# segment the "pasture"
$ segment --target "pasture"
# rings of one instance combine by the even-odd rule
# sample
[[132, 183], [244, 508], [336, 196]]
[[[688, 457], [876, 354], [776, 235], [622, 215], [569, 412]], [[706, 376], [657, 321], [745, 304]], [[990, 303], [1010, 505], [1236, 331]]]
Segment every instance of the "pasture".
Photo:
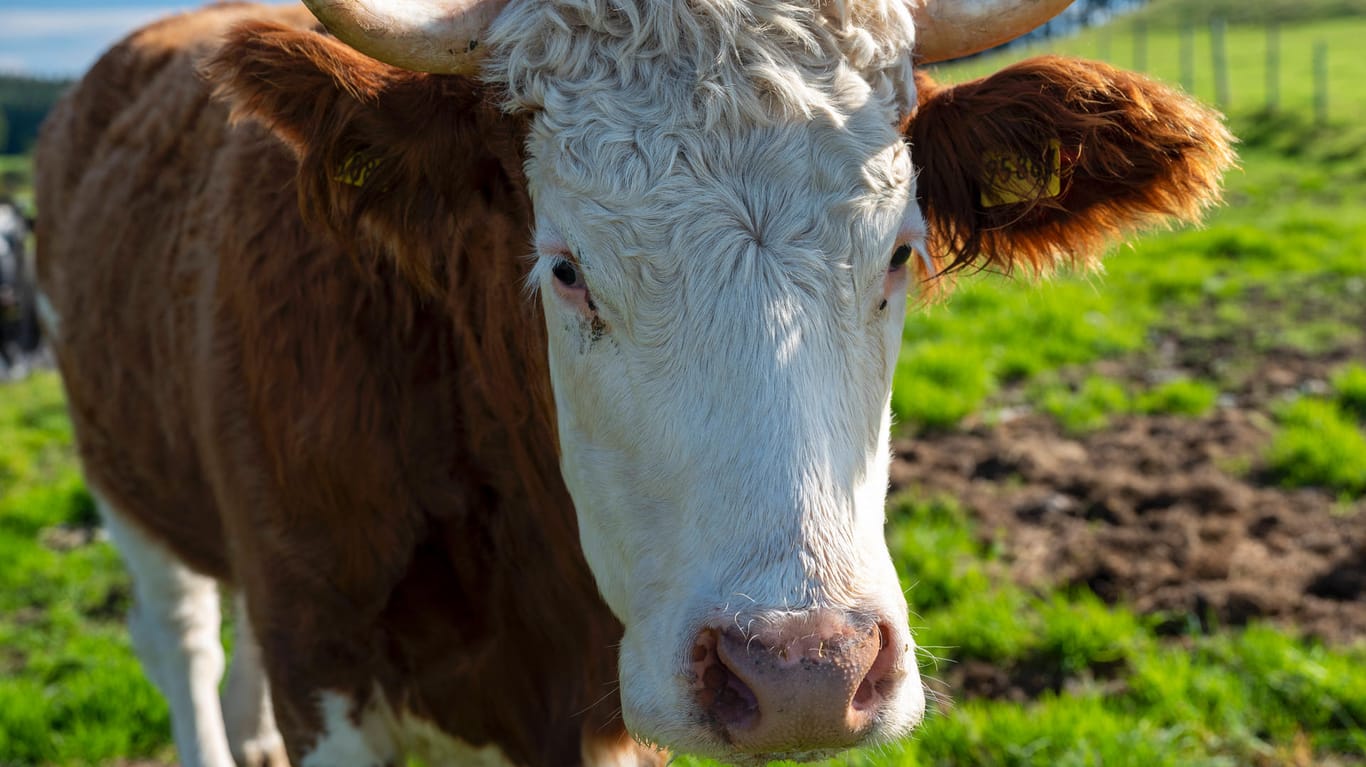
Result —
[[[1366, 134], [1345, 118], [1366, 113], [1366, 57], [1351, 55], [1366, 21], [1357, 16], [1288, 23], [1280, 31], [1285, 70], [1280, 114], [1254, 114], [1264, 103], [1260, 26], [1229, 27], [1233, 128], [1242, 139], [1242, 169], [1229, 176], [1227, 202], [1201, 229], [1156, 233], [1111, 254], [1103, 274], [1067, 275], [1039, 284], [987, 274], [961, 277], [949, 300], [917, 308], [907, 321], [892, 403], [899, 422], [888, 537], [908, 598], [936, 706], [913, 740], [837, 759], [833, 764], [888, 767], [923, 765], [1366, 765]], [[0, 766], [165, 764], [172, 759], [166, 707], [140, 672], [122, 627], [131, 592], [113, 549], [104, 541], [78, 474], [59, 383], [51, 372], [0, 386]], [[1059, 51], [1133, 65], [1126, 22], [1056, 44]], [[1330, 45], [1330, 123], [1314, 124], [1308, 74], [1290, 74], [1318, 39]], [[1146, 58], [1155, 75], [1179, 83], [1180, 31], [1153, 21]], [[1033, 51], [1019, 51], [942, 70], [945, 79], [964, 80]], [[1195, 93], [1211, 98], [1208, 55], [1201, 54]], [[710, 764], [684, 757], [676, 765]]]

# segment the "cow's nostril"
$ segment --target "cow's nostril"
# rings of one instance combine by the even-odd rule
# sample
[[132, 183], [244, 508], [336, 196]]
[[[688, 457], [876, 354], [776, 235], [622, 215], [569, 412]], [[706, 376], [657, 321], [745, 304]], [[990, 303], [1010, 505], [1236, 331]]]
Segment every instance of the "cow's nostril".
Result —
[[852, 708], [858, 712], [876, 708], [891, 694], [895, 685], [894, 670], [897, 658], [897, 652], [894, 646], [893, 633], [889, 625], [880, 622], [877, 627], [878, 651], [867, 674], [860, 684], [851, 702]]
[[874, 686], [866, 677], [861, 683], [851, 702], [852, 706], [857, 710], [864, 710], [872, 700], [874, 695]]
[[722, 661], [716, 649], [718, 639], [716, 630], [705, 630], [699, 636], [691, 653], [694, 687], [698, 704], [716, 724], [728, 731], [747, 729], [755, 724], [759, 715], [759, 705], [754, 692]]

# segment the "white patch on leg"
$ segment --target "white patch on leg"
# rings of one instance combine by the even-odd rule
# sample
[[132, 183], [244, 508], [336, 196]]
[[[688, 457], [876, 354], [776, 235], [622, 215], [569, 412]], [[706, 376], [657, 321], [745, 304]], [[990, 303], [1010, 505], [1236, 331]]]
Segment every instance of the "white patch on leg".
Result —
[[381, 692], [376, 688], [362, 712], [357, 713], [351, 697], [332, 691], [321, 693], [320, 700], [324, 723], [324, 733], [313, 750], [303, 758], [302, 767], [324, 767], [335, 765], [366, 767], [373, 765], [400, 764], [404, 756], [412, 754], [431, 766], [450, 765], [454, 767], [513, 767], [496, 745], [476, 747], [449, 735], [430, 722], [407, 713], [396, 714]]
[[323, 721], [323, 732], [313, 749], [303, 758], [302, 767], [379, 767], [398, 763], [399, 751], [393, 737], [392, 716], [382, 697], [377, 691], [362, 711], [354, 712], [354, 700], [338, 692], [324, 691], [319, 697]]
[[173, 732], [182, 767], [233, 767], [218, 697], [218, 684], [224, 670], [224, 655], [218, 632], [221, 619], [217, 581], [193, 572], [98, 497], [95, 501], [111, 537], [132, 575], [136, 602], [128, 620], [132, 642], [145, 671], [169, 703]]
[[245, 601], [239, 593], [234, 600], [234, 631], [233, 654], [222, 696], [222, 709], [230, 750], [239, 767], [288, 767], [288, 761], [282, 737], [277, 728], [268, 683], [261, 662], [261, 653], [246, 611]]

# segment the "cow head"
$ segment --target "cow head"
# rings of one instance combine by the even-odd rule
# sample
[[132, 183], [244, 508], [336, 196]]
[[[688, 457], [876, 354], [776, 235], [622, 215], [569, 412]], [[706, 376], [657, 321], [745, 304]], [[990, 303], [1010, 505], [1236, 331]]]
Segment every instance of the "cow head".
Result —
[[[1099, 64], [1045, 58], [954, 89], [915, 80], [912, 51], [943, 59], [995, 44], [1037, 24], [1068, 2], [906, 4], [880, 1], [700, 0], [685, 2], [590, 1], [398, 3], [392, 12], [362, 2], [310, 2], [338, 38], [405, 69], [458, 72], [477, 67], [512, 119], [524, 121], [524, 161], [535, 221], [529, 282], [543, 306], [564, 476], [578, 511], [582, 547], [605, 599], [626, 627], [619, 657], [623, 716], [635, 736], [681, 750], [743, 760], [804, 757], [901, 736], [921, 720], [924, 704], [902, 590], [882, 537], [890, 441], [889, 395], [907, 299], [938, 274], [968, 264], [1046, 269], [1060, 260], [1086, 261], [1112, 236], [1157, 218], [1194, 215], [1217, 195], [1219, 171], [1229, 162], [1228, 137], [1215, 116], [1174, 91]], [[278, 81], [224, 55], [230, 91], [287, 135], [304, 135], [323, 110], [266, 94]], [[385, 79], [349, 73], [345, 54], [308, 57], [362, 105]], [[418, 132], [433, 129], [424, 114], [387, 117]]]

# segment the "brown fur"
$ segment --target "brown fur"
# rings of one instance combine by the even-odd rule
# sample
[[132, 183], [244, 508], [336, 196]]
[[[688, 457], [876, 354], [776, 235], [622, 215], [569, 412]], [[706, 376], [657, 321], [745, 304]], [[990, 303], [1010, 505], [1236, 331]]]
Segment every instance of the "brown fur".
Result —
[[[579, 763], [584, 732], [597, 750], [621, 747], [614, 669], [620, 628], [600, 599], [580, 552], [572, 506], [559, 476], [541, 317], [521, 293], [532, 214], [521, 174], [521, 125], [498, 114], [474, 80], [403, 73], [380, 65], [311, 30], [312, 18], [296, 10], [223, 5], [155, 25], [126, 40], [104, 57], [51, 116], [38, 153], [42, 284], [64, 321], [57, 348], [85, 467], [93, 488], [191, 564], [242, 589], [264, 650], [282, 731], [296, 762], [312, 746], [320, 724], [313, 692], [332, 688], [363, 699], [377, 678], [390, 700], [472, 744], [497, 743], [516, 763], [559, 767]], [[248, 17], [274, 20], [232, 34], [207, 69], [240, 114], [266, 116], [297, 152], [252, 120], [235, 123], [194, 72], [230, 26]], [[360, 190], [331, 180], [352, 148], [374, 148], [386, 161]]]
[[[1089, 264], [1114, 240], [1134, 230], [1175, 219], [1193, 221], [1219, 198], [1221, 174], [1233, 163], [1232, 138], [1218, 114], [1189, 97], [1142, 76], [1097, 62], [1047, 56], [1026, 60], [987, 77], [957, 86], [939, 86], [923, 74], [917, 77], [920, 105], [907, 131], [918, 168], [918, 195], [929, 226], [932, 253], [951, 270], [971, 265], [1009, 272], [1020, 266], [1043, 273], [1060, 263]], [[986, 164], [993, 154], [1042, 159], [1052, 138], [1062, 146], [1061, 194], [1052, 198], [1038, 192], [1031, 200], [991, 207], [981, 205], [982, 182], [989, 176]]]

